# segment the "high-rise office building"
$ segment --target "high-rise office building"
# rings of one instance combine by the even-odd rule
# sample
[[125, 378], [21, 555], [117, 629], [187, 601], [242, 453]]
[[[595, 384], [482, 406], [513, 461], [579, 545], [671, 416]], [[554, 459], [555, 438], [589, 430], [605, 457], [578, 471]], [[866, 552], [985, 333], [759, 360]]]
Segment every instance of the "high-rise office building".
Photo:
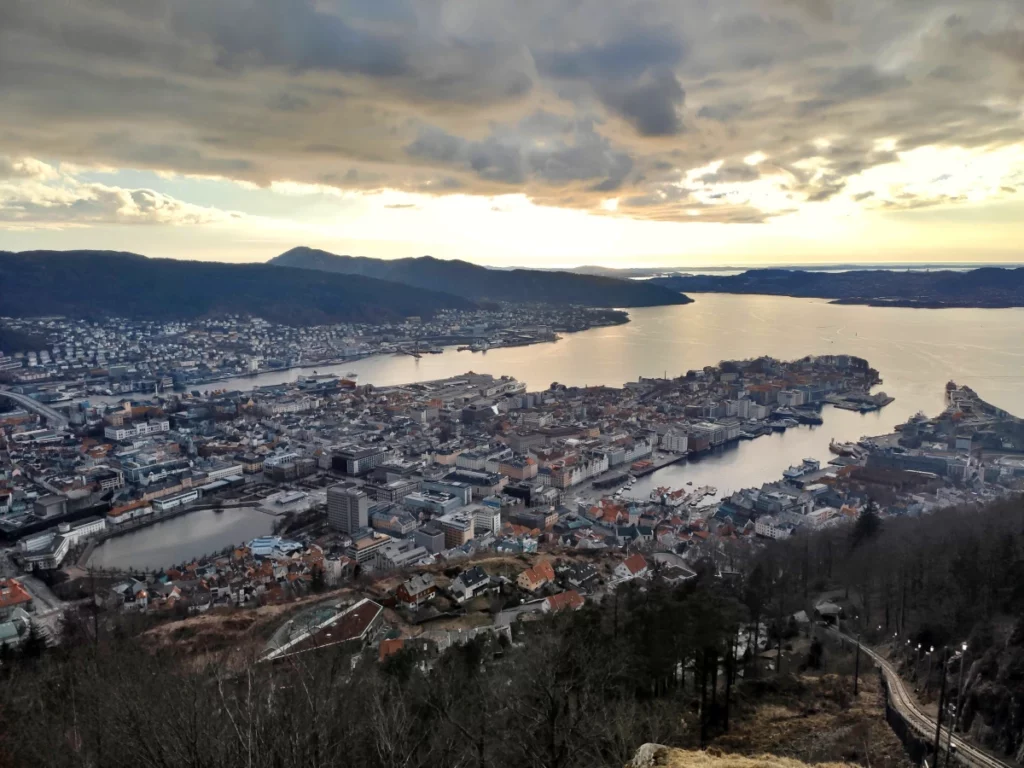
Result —
[[358, 530], [368, 526], [369, 498], [365, 492], [350, 484], [341, 484], [328, 489], [327, 495], [328, 515], [328, 521], [331, 528], [351, 535]]
[[474, 538], [474, 518], [469, 512], [459, 511], [442, 516], [439, 520], [445, 539], [445, 548], [451, 548], [461, 546]]

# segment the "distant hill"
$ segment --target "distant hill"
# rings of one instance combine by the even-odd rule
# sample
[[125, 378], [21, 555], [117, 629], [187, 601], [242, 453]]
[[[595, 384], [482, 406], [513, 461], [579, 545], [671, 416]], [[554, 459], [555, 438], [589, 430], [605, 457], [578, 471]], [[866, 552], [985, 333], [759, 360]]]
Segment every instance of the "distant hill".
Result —
[[947, 270], [924, 272], [899, 272], [884, 270], [863, 270], [835, 273], [774, 269], [753, 270], [731, 276], [700, 275], [653, 278], [649, 282], [678, 291], [762, 294], [833, 299], [837, 303], [933, 308], [952, 307], [976, 307], [991, 308], [1024, 306], [1024, 268], [1004, 268], [987, 267], [962, 272]]
[[23, 332], [7, 327], [0, 326], [0, 353], [9, 354], [20, 352], [43, 350], [47, 348], [46, 337]]
[[557, 271], [515, 269], [511, 270], [490, 269], [463, 261], [437, 259], [429, 256], [391, 260], [336, 255], [325, 251], [298, 246], [267, 262], [278, 267], [296, 267], [309, 270], [365, 276], [400, 282], [423, 289], [448, 291], [472, 300], [500, 300], [514, 302], [537, 302], [553, 304], [575, 304], [596, 307], [639, 307], [690, 303], [690, 299], [675, 291], [650, 283]]
[[63, 315], [73, 317], [122, 316], [145, 319], [183, 319], [214, 314], [244, 313], [283, 323], [375, 322], [411, 316], [430, 316], [442, 309], [472, 309], [473, 302], [449, 293], [412, 288], [407, 285], [362, 276], [334, 274], [256, 264], [234, 264], [147, 258], [133, 253], [83, 250], [79, 251], [52, 251], [0, 252], [0, 316]]

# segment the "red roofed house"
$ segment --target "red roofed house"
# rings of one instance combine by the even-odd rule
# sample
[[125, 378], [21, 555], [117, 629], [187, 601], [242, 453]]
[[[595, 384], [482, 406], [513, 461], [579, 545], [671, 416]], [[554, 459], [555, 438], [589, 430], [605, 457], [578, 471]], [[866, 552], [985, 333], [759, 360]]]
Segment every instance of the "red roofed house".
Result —
[[396, 591], [396, 597], [404, 603], [414, 606], [418, 606], [432, 599], [437, 591], [433, 576], [429, 574], [417, 574], [401, 584]]
[[379, 647], [379, 661], [382, 662], [387, 658], [401, 650], [406, 642], [400, 638], [382, 640]]
[[28, 609], [32, 599], [31, 595], [27, 592], [19, 581], [11, 579], [0, 579], [0, 620], [4, 620], [12, 614], [17, 607]]
[[570, 590], [546, 598], [542, 606], [542, 611], [546, 613], [562, 611], [563, 610], [579, 610], [584, 604], [585, 600], [576, 590]]
[[517, 583], [519, 587], [529, 592], [534, 592], [555, 579], [554, 569], [548, 561], [541, 561], [531, 568], [519, 574], [517, 578]]
[[617, 565], [614, 571], [614, 578], [621, 581], [630, 580], [637, 578], [645, 578], [649, 573], [649, 567], [644, 557], [639, 554], [633, 554]]

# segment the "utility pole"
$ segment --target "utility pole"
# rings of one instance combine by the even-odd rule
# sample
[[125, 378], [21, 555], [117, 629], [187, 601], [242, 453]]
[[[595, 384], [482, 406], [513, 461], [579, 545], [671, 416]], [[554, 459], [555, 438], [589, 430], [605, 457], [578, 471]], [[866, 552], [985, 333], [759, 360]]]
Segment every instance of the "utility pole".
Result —
[[735, 673], [735, 664], [736, 646], [738, 629], [734, 628], [728, 646], [728, 653], [726, 671], [725, 705], [724, 716], [724, 729], [727, 733], [729, 729], [730, 706], [731, 700], [731, 691], [733, 680]]
[[[946, 670], [946, 658], [948, 649], [944, 648], [942, 655], [942, 660], [941, 679], [937, 714], [936, 731], [934, 749], [934, 754], [935, 768], [939, 768], [940, 759], [941, 733], [941, 729], [943, 710], [945, 704]], [[949, 761], [947, 755], [947, 767]]]
[[957, 697], [951, 722], [947, 729], [947, 765], [949, 762], [949, 757], [951, 754], [951, 743], [953, 732], [958, 723], [962, 705], [963, 693], [963, 681], [964, 669], [966, 661], [967, 643], [963, 641], [960, 657], [960, 667], [957, 686]]
[[860, 652], [861, 634], [859, 631], [856, 638], [855, 661], [854, 693], [855, 698], [858, 694], [859, 688], [859, 660]]

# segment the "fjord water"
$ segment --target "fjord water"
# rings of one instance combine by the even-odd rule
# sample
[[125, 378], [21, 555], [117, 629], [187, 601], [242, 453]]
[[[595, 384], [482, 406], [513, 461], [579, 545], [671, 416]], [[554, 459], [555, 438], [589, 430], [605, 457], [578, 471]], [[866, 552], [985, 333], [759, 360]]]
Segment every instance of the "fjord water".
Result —
[[[863, 415], [826, 406], [823, 427], [804, 427], [742, 443], [719, 454], [658, 472], [636, 486], [636, 492], [653, 485], [707, 484], [725, 492], [779, 478], [783, 469], [805, 457], [828, 460], [830, 438], [844, 441], [887, 432], [920, 410], [934, 416], [944, 408], [944, 385], [951, 379], [974, 388], [984, 399], [1015, 414], [1024, 416], [1024, 309], [919, 309], [834, 305], [825, 300], [752, 295], [694, 294], [694, 304], [630, 309], [630, 323], [572, 334], [555, 343], [478, 352], [448, 350], [440, 355], [375, 357], [338, 366], [317, 368], [318, 372], [358, 372], [360, 383], [386, 385], [442, 378], [472, 371], [514, 376], [536, 391], [552, 384], [620, 386], [639, 377], [673, 376], [722, 361], [767, 355], [785, 360], [818, 354], [851, 354], [866, 358], [884, 379], [881, 388], [897, 400], [879, 412]], [[294, 370], [216, 383], [207, 388], [243, 389], [294, 380], [302, 372]]]
[[[692, 305], [630, 309], [631, 323], [567, 335], [556, 343], [470, 353], [451, 350], [417, 359], [407, 356], [380, 356], [336, 366], [317, 367], [318, 373], [359, 373], [359, 381], [380, 386], [442, 378], [471, 371], [514, 376], [536, 391], [552, 384], [619, 386], [638, 377], [673, 376], [722, 361], [768, 355], [782, 360], [816, 354], [849, 354], [865, 357], [885, 381], [879, 388], [897, 399], [879, 412], [864, 415], [825, 406], [822, 427], [803, 426], [738, 444], [715, 454], [661, 470], [636, 483], [631, 494], [644, 497], [654, 486], [710, 485], [723, 494], [781, 478], [782, 470], [806, 457], [827, 461], [829, 440], [847, 441], [888, 432], [918, 411], [934, 416], [944, 408], [944, 386], [949, 379], [971, 386], [986, 400], [1017, 415], [1024, 415], [1024, 309], [961, 309], [929, 310], [833, 305], [824, 300], [745, 295], [695, 294]], [[189, 534], [191, 514], [165, 524], [148, 566], [158, 568], [229, 544], [218, 530], [197, 539]], [[292, 381], [305, 371], [293, 370], [218, 382], [204, 389], [243, 389]], [[141, 540], [145, 530], [116, 539], [117, 556], [103, 557], [111, 541], [96, 550], [107, 565], [141, 562], [128, 554]], [[204, 519], [204, 526], [231, 526], [226, 513], [219, 519]], [[180, 524], [181, 546], [173, 546]]]

